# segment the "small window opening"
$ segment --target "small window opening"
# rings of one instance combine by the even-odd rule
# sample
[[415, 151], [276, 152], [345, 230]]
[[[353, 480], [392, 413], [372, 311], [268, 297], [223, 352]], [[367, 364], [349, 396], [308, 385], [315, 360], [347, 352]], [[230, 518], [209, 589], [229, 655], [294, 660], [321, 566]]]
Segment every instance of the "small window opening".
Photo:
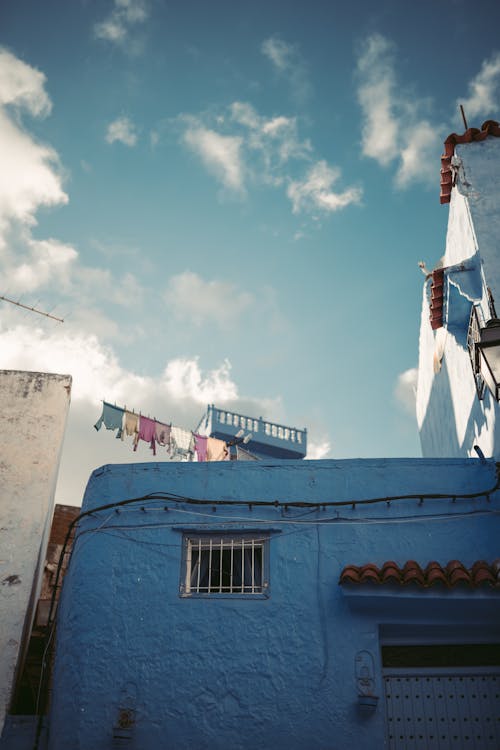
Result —
[[266, 547], [269, 540], [265, 537], [237, 536], [233, 537], [225, 536], [211, 537], [207, 536], [187, 537], [185, 539], [185, 577], [181, 589], [186, 595], [201, 594], [230, 594], [249, 595], [264, 594], [267, 586], [265, 579], [265, 565], [267, 561]]

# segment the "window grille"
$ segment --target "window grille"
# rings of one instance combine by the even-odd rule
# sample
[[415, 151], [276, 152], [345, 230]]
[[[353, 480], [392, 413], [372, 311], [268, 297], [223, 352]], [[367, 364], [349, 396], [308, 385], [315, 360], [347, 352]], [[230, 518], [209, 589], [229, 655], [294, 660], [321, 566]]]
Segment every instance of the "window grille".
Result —
[[268, 586], [266, 579], [267, 553], [268, 538], [260, 536], [259, 538], [250, 535], [226, 536], [184, 536], [185, 574], [180, 593], [187, 595], [205, 594], [260, 595], [265, 593]]

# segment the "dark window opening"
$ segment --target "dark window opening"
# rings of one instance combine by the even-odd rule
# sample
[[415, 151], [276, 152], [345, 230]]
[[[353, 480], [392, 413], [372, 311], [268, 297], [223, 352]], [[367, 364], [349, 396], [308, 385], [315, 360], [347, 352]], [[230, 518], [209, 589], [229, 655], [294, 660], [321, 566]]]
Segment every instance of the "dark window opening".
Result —
[[436, 645], [414, 646], [410, 645], [382, 646], [382, 663], [384, 667], [391, 668], [403, 667], [407, 668], [458, 667], [473, 667], [482, 666], [487, 667], [500, 666], [500, 644], [448, 644], [444, 645]]

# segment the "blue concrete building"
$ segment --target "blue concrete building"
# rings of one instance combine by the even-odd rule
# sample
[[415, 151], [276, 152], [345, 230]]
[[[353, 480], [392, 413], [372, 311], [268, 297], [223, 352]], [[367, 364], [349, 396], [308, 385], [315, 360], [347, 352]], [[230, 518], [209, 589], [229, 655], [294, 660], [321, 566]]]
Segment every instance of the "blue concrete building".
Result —
[[188, 749], [371, 750], [375, 748], [442, 748], [471, 747], [496, 750], [500, 747], [500, 592], [498, 550], [500, 496], [496, 463], [477, 459], [395, 459], [381, 460], [230, 462], [197, 464], [163, 463], [104, 466], [91, 474], [58, 611], [56, 654], [49, 721], [49, 750], [104, 750], [111, 747]]

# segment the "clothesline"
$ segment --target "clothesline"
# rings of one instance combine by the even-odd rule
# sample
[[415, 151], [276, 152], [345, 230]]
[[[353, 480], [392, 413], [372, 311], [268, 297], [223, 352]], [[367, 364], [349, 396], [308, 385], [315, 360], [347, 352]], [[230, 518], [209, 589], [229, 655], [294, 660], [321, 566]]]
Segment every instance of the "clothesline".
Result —
[[94, 426], [97, 431], [104, 425], [109, 430], [117, 431], [116, 438], [123, 441], [125, 435], [133, 438], [133, 450], [136, 451], [139, 440], [147, 441], [156, 456], [156, 445], [164, 447], [172, 460], [176, 459], [188, 461], [202, 461], [209, 461], [228, 460], [229, 452], [225, 442], [217, 439], [204, 436], [166, 422], [145, 416], [140, 412], [117, 406], [103, 400], [103, 409], [100, 417]]

